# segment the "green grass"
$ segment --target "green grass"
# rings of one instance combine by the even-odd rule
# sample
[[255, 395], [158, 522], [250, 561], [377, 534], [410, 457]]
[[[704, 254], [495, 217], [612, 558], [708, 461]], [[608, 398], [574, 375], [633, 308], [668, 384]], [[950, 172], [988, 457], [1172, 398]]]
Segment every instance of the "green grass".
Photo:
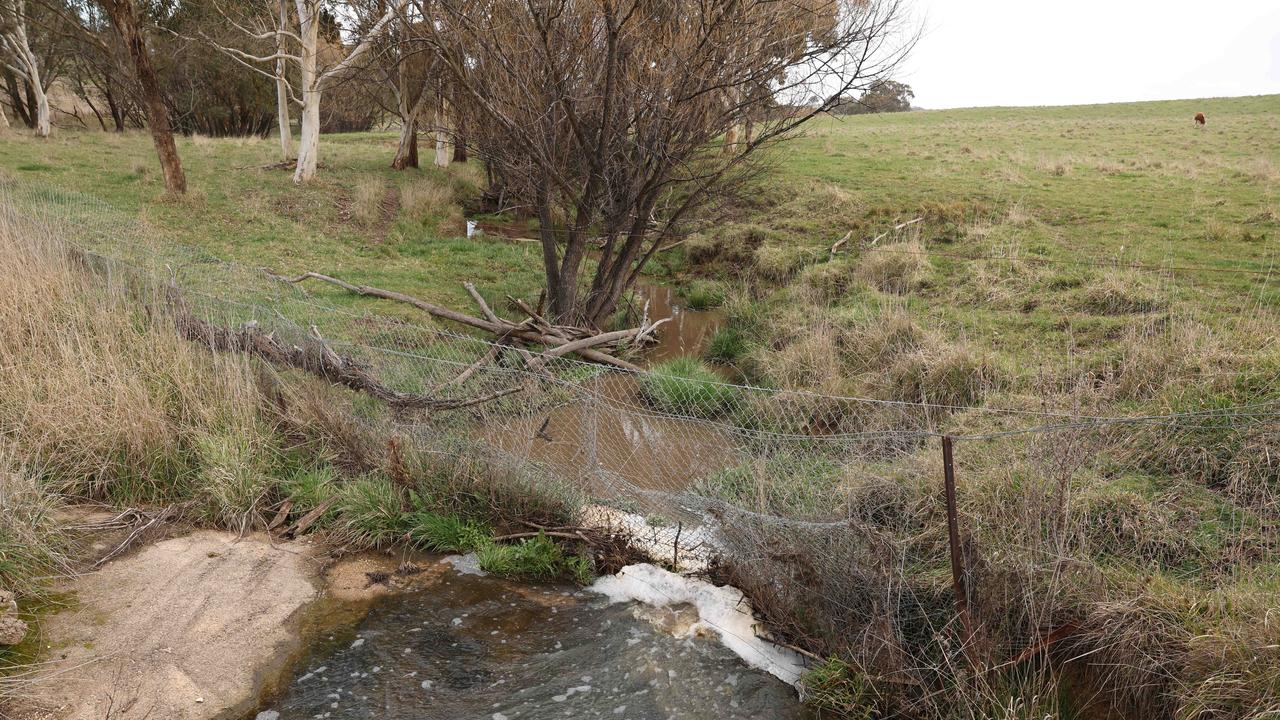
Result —
[[721, 377], [695, 357], [683, 357], [662, 362], [651, 367], [651, 374], [640, 376], [640, 390], [645, 399], [655, 408], [672, 414], [696, 417], [714, 417], [728, 412], [737, 404], [739, 397], [737, 388], [727, 385]]
[[594, 569], [591, 559], [586, 556], [566, 554], [560, 546], [545, 535], [540, 534], [534, 537], [522, 539], [513, 543], [486, 543], [480, 547], [477, 554], [480, 566], [485, 571], [503, 577], [519, 578], [535, 580], [551, 580], [559, 578], [569, 578], [582, 585], [589, 585], [594, 576]]
[[[1230, 343], [1249, 343], [1235, 327], [1238, 319], [1278, 319], [1280, 287], [1263, 274], [1182, 270], [1165, 272], [1129, 270], [1130, 265], [1265, 272], [1273, 267], [1280, 244], [1280, 118], [1272, 111], [1280, 97], [1265, 97], [1047, 108], [990, 108], [857, 116], [818, 120], [773, 159], [773, 169], [741, 203], [736, 217], [689, 240], [684, 248], [693, 272], [716, 278], [738, 276], [773, 323], [741, 328], [765, 355], [778, 352], [818, 322], [839, 322], [840, 313], [876, 302], [900, 303], [917, 322], [1021, 371], [1022, 380], [1059, 376], [1069, 385], [1080, 367], [1130, 342], [1125, 332], [1152, 316], [1211, 326]], [[843, 255], [828, 263], [829, 246], [850, 232]], [[1200, 109], [1212, 119], [1208, 128], [1196, 130], [1189, 118]], [[923, 222], [883, 236], [894, 224], [919, 217]], [[767, 374], [756, 373], [755, 381], [774, 382]]]
[[740, 329], [731, 325], [720, 327], [712, 336], [705, 351], [706, 359], [720, 363], [734, 363], [743, 357], [747, 351], [747, 339]]
[[493, 530], [483, 523], [475, 521], [467, 521], [457, 516], [425, 511], [413, 514], [409, 519], [409, 538], [415, 546], [434, 552], [463, 553], [473, 552], [490, 543]]
[[[177, 139], [190, 190], [187, 199], [167, 200], [150, 137], [144, 132], [109, 134], [59, 129], [45, 142], [13, 133], [0, 144], [0, 175], [23, 188], [73, 194], [63, 199], [66, 215], [79, 225], [127, 225], [150, 250], [164, 255], [180, 245], [252, 268], [267, 266], [285, 274], [314, 270], [360, 283], [395, 289], [459, 308], [474, 309], [461, 283], [472, 280], [498, 308], [506, 294], [535, 300], [541, 280], [538, 248], [528, 243], [507, 243], [492, 238], [466, 240], [460, 204], [475, 195], [483, 170], [475, 163], [454, 165], [444, 171], [429, 165], [397, 173], [388, 167], [397, 139], [390, 133], [327, 135], [321, 143], [322, 171], [314, 184], [295, 186], [289, 170], [263, 168], [277, 159], [272, 143], [250, 139]], [[341, 290], [317, 286], [309, 289], [320, 300], [340, 307], [422, 319], [415, 311], [344, 294]], [[236, 284], [212, 285], [220, 295], [260, 293]], [[104, 203], [115, 215], [107, 219], [95, 202]], [[366, 194], [387, 207], [370, 207]], [[93, 223], [77, 222], [82, 214], [93, 215]], [[103, 234], [118, 234], [109, 226]]]
[[724, 304], [726, 297], [726, 290], [723, 283], [715, 280], [697, 279], [682, 287], [680, 293], [689, 308], [695, 310], [704, 310], [719, 307]]

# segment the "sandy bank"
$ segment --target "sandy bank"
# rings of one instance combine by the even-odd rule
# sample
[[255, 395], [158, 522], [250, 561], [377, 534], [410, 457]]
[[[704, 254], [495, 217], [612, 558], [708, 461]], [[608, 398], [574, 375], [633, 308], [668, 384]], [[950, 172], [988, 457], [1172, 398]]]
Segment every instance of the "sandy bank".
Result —
[[232, 717], [252, 709], [262, 688], [284, 669], [285, 660], [297, 646], [296, 621], [302, 609], [317, 596], [322, 560], [307, 542], [273, 543], [262, 537], [244, 537], [213, 531], [198, 531], [182, 537], [161, 541], [72, 581], [67, 588], [74, 598], [71, 609], [48, 617], [43, 628], [49, 664], [23, 717], [76, 720], [164, 718], [168, 720], [199, 720]]

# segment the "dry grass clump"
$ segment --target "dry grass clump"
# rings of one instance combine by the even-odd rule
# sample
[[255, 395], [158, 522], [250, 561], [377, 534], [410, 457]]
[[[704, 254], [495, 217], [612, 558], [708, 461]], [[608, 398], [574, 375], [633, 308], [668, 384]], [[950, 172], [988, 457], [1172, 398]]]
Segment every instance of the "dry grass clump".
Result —
[[0, 588], [14, 592], [20, 597], [37, 593], [40, 589], [33, 578], [54, 574], [66, 568], [67, 562], [64, 553], [67, 538], [55, 519], [61, 500], [49, 490], [37, 471], [20, 463], [7, 447], [0, 446]]
[[707, 266], [723, 262], [732, 272], [739, 273], [755, 264], [757, 250], [771, 241], [773, 245], [782, 246], [785, 239], [776, 231], [756, 223], [733, 223], [717, 229], [689, 237], [684, 245], [690, 263]]
[[773, 282], [783, 282], [792, 277], [805, 263], [809, 256], [803, 249], [790, 245], [777, 245], [768, 244], [758, 247], [753, 254], [754, 268], [759, 275]]
[[991, 356], [960, 343], [927, 347], [902, 357], [889, 368], [889, 382], [894, 399], [916, 403], [960, 407], [979, 405], [985, 396], [1003, 386], [1006, 378]]
[[858, 261], [857, 276], [871, 285], [884, 292], [902, 295], [915, 292], [927, 286], [932, 270], [925, 248], [919, 241], [908, 241], [867, 250]]
[[448, 217], [460, 213], [460, 209], [455, 202], [455, 191], [451, 185], [439, 182], [429, 177], [415, 179], [401, 187], [400, 196], [402, 213], [414, 221], [422, 221], [432, 218]]
[[809, 299], [812, 304], [828, 304], [839, 301], [860, 286], [863, 282], [858, 278], [854, 264], [845, 258], [837, 258], [829, 262], [811, 265], [804, 269], [800, 275], [800, 286], [809, 293]]
[[374, 176], [370, 177], [366, 176], [361, 178], [356, 184], [353, 191], [351, 207], [352, 216], [361, 223], [367, 225], [373, 225], [382, 218], [384, 201], [386, 197], [386, 185], [379, 177]]
[[20, 456], [62, 481], [61, 490], [101, 498], [126, 496], [155, 501], [172, 495], [194, 469], [191, 451], [198, 433], [230, 434], [251, 431], [256, 421], [258, 396], [248, 364], [240, 358], [211, 355], [178, 339], [174, 333], [153, 330], [160, 318], [150, 318], [124, 300], [122, 287], [107, 292], [92, 286], [94, 279], [53, 244], [27, 244], [9, 227], [0, 229], [0, 362], [13, 370], [0, 377], [0, 432], [12, 439]]
[[1150, 313], [1169, 308], [1169, 300], [1162, 296], [1158, 288], [1153, 287], [1149, 278], [1136, 271], [1112, 270], [1086, 284], [1077, 297], [1076, 304], [1080, 310], [1096, 315], [1112, 316], [1117, 315]]
[[808, 328], [779, 350], [760, 352], [758, 359], [761, 371], [771, 384], [784, 390], [816, 390], [843, 376], [842, 353], [838, 344], [838, 329], [831, 324], [819, 323]]

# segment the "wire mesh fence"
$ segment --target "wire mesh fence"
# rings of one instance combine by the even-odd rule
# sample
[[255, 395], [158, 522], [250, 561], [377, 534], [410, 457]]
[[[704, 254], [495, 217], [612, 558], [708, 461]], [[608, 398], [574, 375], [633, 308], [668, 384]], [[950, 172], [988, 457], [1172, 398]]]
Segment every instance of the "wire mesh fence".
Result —
[[[1254, 682], [1250, 657], [1276, 659], [1276, 564], [1280, 504], [1280, 380], [1265, 366], [1252, 375], [1205, 380], [1174, 413], [1107, 415], [1088, 406], [962, 406], [792, 392], [654, 372], [625, 372], [459, 332], [432, 321], [354, 311], [263, 273], [189, 248], [153, 242], [135, 219], [93, 199], [6, 183], [0, 200], [5, 224], [27, 226], [79, 248], [95, 271], [110, 283], [141, 275], [181, 289], [189, 313], [216, 327], [260, 332], [286, 347], [333, 351], [397, 394], [429, 395], [447, 406], [399, 410], [391, 415], [395, 429], [426, 447], [470, 456], [576, 487], [588, 500], [587, 517], [623, 523], [663, 562], [712, 569], [744, 590], [780, 638], [817, 655], [839, 655], [876, 680], [882, 707], [942, 708], [960, 691], [993, 693], [998, 670], [1047, 658], [1084, 669], [1087, 685], [1110, 705], [1160, 713], [1230, 702], [1263, 707], [1269, 680]], [[955, 497], [944, 492], [943, 441], [954, 445]], [[1234, 683], [1265, 696], [1237, 701], [1218, 686]]]

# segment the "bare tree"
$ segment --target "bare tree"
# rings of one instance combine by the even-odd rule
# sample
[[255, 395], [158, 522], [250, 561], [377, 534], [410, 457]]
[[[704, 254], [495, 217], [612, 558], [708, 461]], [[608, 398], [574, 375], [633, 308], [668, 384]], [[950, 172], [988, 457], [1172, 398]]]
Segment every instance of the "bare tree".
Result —
[[25, 82], [34, 106], [27, 108], [29, 112], [34, 111], [34, 133], [39, 137], [48, 137], [51, 131], [51, 121], [50, 108], [46, 92], [48, 78], [42, 79], [40, 63], [30, 44], [27, 27], [28, 23], [25, 0], [0, 0], [0, 48], [6, 56], [6, 67]]
[[[247, 66], [276, 80], [279, 90], [285, 90], [293, 100], [301, 105], [300, 137], [294, 179], [298, 183], [307, 182], [314, 178], [318, 164], [321, 101], [325, 90], [354, 70], [379, 38], [399, 15], [409, 0], [393, 0], [385, 4], [379, 16], [360, 22], [350, 32], [350, 39], [337, 38], [333, 52], [322, 53], [321, 27], [326, 21], [326, 9], [331, 6], [322, 0], [294, 0], [295, 14], [287, 19], [288, 27], [284, 27], [284, 16], [273, 11], [267, 15], [240, 19], [227, 18], [241, 29], [250, 44], [272, 41], [274, 47], [266, 54], [254, 54], [259, 51], [226, 45], [206, 36], [206, 40]], [[296, 91], [285, 78], [285, 67], [282, 63], [295, 65], [300, 79]], [[342, 7], [361, 20], [358, 6], [347, 4]]]
[[146, 110], [147, 122], [161, 165], [167, 191], [172, 194], [178, 195], [186, 193], [186, 180], [173, 136], [168, 112], [157, 76], [139, 22], [137, 11], [132, 0], [98, 0], [99, 4], [111, 19], [131, 58]]
[[[432, 6], [435, 21], [426, 26], [435, 60], [449, 72], [460, 115], [468, 120], [468, 146], [484, 159], [506, 196], [537, 210], [550, 313], [562, 321], [598, 326], [606, 320], [664, 240], [693, 221], [721, 193], [751, 174], [750, 157], [786, 138], [807, 121], [830, 108], [843, 95], [883, 77], [903, 59], [917, 36], [901, 0], [730, 0], [723, 2], [652, 0], [440, 0]], [[600, 250], [592, 263], [587, 250], [594, 244]], [[749, 140], [737, 129], [749, 125]]]

